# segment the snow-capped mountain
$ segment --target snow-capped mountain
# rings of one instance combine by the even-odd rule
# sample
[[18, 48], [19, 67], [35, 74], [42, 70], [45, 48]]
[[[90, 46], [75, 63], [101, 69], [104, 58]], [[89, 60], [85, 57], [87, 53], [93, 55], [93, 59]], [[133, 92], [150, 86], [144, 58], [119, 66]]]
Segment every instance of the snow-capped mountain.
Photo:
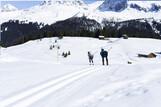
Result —
[[127, 0], [105, 0], [101, 6], [98, 8], [102, 11], [114, 11], [118, 12], [124, 10], [127, 6]]
[[4, 12], [2, 12], [0, 13], [1, 17], [0, 22], [1, 23], [5, 22], [11, 19], [17, 20], [21, 20], [26, 21], [26, 20], [34, 22], [43, 22], [47, 24], [51, 24], [57, 22], [55, 21], [63, 20], [67, 19], [76, 15], [80, 12], [83, 12], [86, 8], [87, 10], [87, 5], [81, 0], [54, 0], [50, 1], [46, 1], [42, 3], [41, 4], [41, 5], [34, 6], [28, 9], [9, 12], [8, 13]]
[[84, 5], [84, 2], [81, 0], [46, 0], [42, 2], [41, 5], [51, 5], [56, 4], [60, 5], [58, 4], [69, 5], [76, 5], [74, 6], [78, 5], [76, 6]]
[[142, 3], [144, 3], [144, 2], [140, 3], [136, 4], [137, 3], [132, 3], [128, 6], [131, 8], [135, 9], [139, 11], [150, 12], [157, 12], [161, 10], [161, 5], [158, 3], [150, 3], [149, 1], [149, 4], [143, 5]]
[[5, 4], [7, 5], [3, 5], [1, 9], [2, 12], [6, 12], [17, 11], [18, 9], [14, 6], [10, 4]]
[[127, 7], [138, 10], [138, 11], [151, 12], [157, 12], [161, 10], [161, 6], [159, 2], [160, 1], [135, 1], [119, 0], [106, 0], [102, 3], [103, 4], [99, 6], [99, 9], [102, 11], [112, 11], [119, 12], [125, 10]]
[[[113, 21], [113, 20], [116, 21], [122, 21], [134, 19], [149, 18], [153, 18], [157, 20], [159, 19], [160, 21], [161, 17], [161, 9], [156, 8], [161, 6], [161, 2], [159, 1], [128, 1], [127, 3], [127, 7], [123, 9], [125, 10], [119, 11], [104, 11], [100, 10], [100, 7], [104, 5], [105, 2], [100, 3], [100, 1], [94, 3], [95, 7], [96, 7], [98, 8], [88, 14], [88, 17], [96, 20], [101, 23], [103, 19], [107, 19]], [[132, 6], [130, 5], [134, 5], [134, 4], [138, 6], [139, 8], [148, 10], [149, 11], [145, 11], [130, 7]], [[93, 4], [90, 5], [93, 6]], [[153, 6], [154, 5], [156, 6]]]
[[11, 11], [9, 12], [4, 11], [0, 13], [1, 19], [0, 18], [0, 23], [2, 23], [7, 21], [11, 19], [16, 20], [27, 21], [38, 22], [42, 22], [46, 24], [50, 24], [73, 17], [80, 17], [85, 16], [88, 18], [93, 19], [101, 23], [103, 19], [113, 20], [117, 21], [121, 21], [135, 19], [144, 18], [148, 18], [161, 19], [161, 2], [159, 1], [135, 1], [119, 0], [115, 0], [97, 1], [91, 4], [86, 4], [81, 0], [44, 0], [40, 5], [34, 6], [28, 9], [22, 10]]

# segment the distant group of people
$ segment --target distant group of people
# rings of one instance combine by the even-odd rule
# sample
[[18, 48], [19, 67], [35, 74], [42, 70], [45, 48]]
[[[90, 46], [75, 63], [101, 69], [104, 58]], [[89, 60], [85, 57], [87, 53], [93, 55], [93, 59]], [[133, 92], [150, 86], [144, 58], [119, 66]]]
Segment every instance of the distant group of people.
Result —
[[70, 55], [71, 55], [71, 52], [69, 50], [68, 52], [64, 52], [63, 51], [62, 56], [65, 58]]
[[[103, 49], [101, 49], [100, 56], [101, 54], [102, 61], [102, 65], [105, 65], [105, 61], [107, 66], [109, 64], [108, 61], [108, 51], [107, 51]], [[94, 65], [94, 60], [93, 62], [94, 54], [92, 54], [92, 53], [88, 51], [88, 55], [89, 63], [90, 65]]]

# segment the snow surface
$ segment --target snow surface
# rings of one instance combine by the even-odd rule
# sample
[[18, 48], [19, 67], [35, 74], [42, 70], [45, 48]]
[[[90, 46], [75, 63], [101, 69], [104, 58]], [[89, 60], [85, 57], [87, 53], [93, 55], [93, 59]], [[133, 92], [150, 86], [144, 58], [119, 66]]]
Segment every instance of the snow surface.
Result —
[[[19, 46], [15, 46], [8, 48], [1, 48], [0, 61], [0, 107], [108, 107], [106, 106], [113, 107], [161, 107], [161, 60], [161, 55], [158, 54], [157, 58], [148, 59], [144, 58], [138, 58], [137, 55], [138, 53], [147, 54], [151, 52], [161, 52], [161, 44], [160, 40], [150, 39], [145, 39], [131, 38], [127, 39], [115, 38], [111, 38], [108, 40], [101, 40], [89, 38], [65, 37], [56, 44], [54, 42], [57, 38], [48, 38], [40, 40], [31, 41]], [[101, 58], [99, 54], [102, 47], [107, 50], [111, 48], [109, 52], [109, 66], [101, 66]], [[90, 51], [94, 54], [94, 65], [89, 65], [88, 62], [87, 52]], [[66, 52], [70, 50], [72, 55], [66, 58], [61, 57], [62, 52]], [[51, 50], [49, 49], [52, 44], [60, 46], [60, 50], [55, 49]], [[132, 62], [132, 64], [127, 64], [128, 61]]]

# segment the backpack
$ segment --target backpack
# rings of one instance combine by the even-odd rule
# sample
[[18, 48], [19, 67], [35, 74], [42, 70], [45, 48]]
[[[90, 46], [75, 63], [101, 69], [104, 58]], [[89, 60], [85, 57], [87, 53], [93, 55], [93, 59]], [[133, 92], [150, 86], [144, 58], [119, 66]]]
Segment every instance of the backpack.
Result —
[[108, 56], [108, 52], [107, 51], [103, 51], [102, 55], [103, 57], [107, 57]]

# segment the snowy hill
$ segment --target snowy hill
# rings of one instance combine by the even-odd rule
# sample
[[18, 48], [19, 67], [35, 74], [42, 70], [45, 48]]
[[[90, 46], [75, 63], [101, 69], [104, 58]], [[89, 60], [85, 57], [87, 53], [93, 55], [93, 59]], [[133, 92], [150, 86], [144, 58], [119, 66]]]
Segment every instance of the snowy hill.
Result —
[[[1, 23], [5, 22], [11, 19], [24, 21], [41, 22], [45, 23], [46, 24], [50, 24], [76, 16], [80, 17], [85, 16], [89, 18], [94, 19], [99, 22], [102, 23], [100, 22], [104, 19], [119, 21], [134, 19], [143, 18], [148, 18], [161, 19], [161, 2], [159, 1], [129, 1], [123, 5], [120, 5], [120, 0], [117, 0], [116, 5], [117, 3], [119, 4], [115, 6], [113, 0], [110, 0], [111, 4], [108, 4], [108, 0], [104, 2], [102, 1], [97, 1], [91, 4], [86, 4], [81, 0], [47, 0], [38, 5], [24, 10], [20, 10], [8, 12], [2, 12], [0, 13], [1, 17], [0, 22]], [[109, 7], [113, 10], [119, 10], [121, 9], [123, 11], [116, 11], [118, 12], [112, 11], [100, 11], [100, 7], [103, 10], [108, 10]], [[125, 3], [126, 0], [121, 1]], [[114, 9], [117, 8], [118, 6], [118, 9]], [[133, 15], [130, 14], [133, 13]], [[110, 6], [106, 6], [107, 5], [108, 5]]]
[[[158, 54], [157, 58], [148, 59], [144, 58], [138, 58], [137, 55], [138, 53], [147, 54], [151, 52], [161, 52], [161, 44], [160, 40], [131, 38], [127, 39], [110, 38], [109, 40], [102, 40], [87, 38], [75, 38], [67, 37], [60, 40], [55, 44], [56, 38], [51, 38], [33, 41], [21, 45], [8, 48], [1, 48], [0, 63], [0, 107], [108, 107], [106, 106], [115, 107], [160, 107], [161, 105], [160, 98], [161, 100], [161, 55]], [[101, 58], [99, 54], [101, 48], [107, 49], [112, 48], [109, 52], [109, 66], [101, 66]], [[91, 51], [94, 55], [94, 66], [88, 65], [87, 51]], [[71, 55], [65, 58], [61, 56], [62, 52], [66, 52], [70, 50], [71, 51]], [[55, 47], [51, 50], [49, 49], [52, 44], [60, 47], [59, 52]], [[128, 60], [132, 62], [132, 64], [127, 64]]]

